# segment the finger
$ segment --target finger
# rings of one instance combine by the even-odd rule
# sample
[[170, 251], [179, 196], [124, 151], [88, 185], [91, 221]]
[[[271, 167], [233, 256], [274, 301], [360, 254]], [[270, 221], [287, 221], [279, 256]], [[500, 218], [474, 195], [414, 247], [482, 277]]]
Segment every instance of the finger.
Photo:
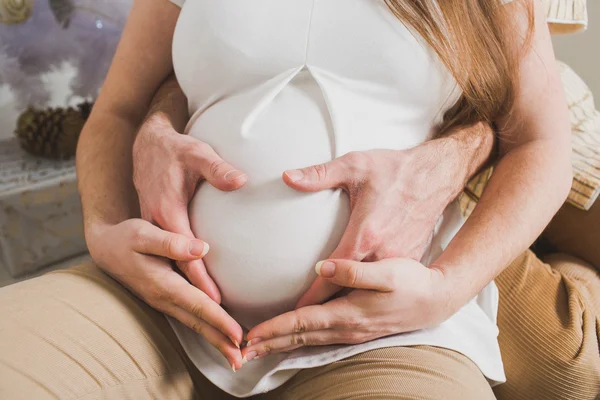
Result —
[[136, 237], [134, 240], [134, 250], [143, 254], [160, 256], [179, 261], [190, 261], [204, 257], [209, 252], [209, 245], [198, 239], [191, 239], [183, 235], [166, 231], [149, 223], [145, 222], [140, 225], [135, 233]]
[[[192, 284], [204, 292], [219, 305], [221, 301], [220, 292], [216, 284], [206, 270], [204, 263], [199, 259], [189, 261], [177, 261], [177, 266], [185, 275]], [[192, 239], [195, 238], [190, 226], [188, 211], [187, 207], [165, 207], [161, 215], [165, 216], [161, 221], [157, 221], [160, 227], [167, 231], [184, 235]]]
[[153, 215], [154, 219], [158, 225], [160, 227], [164, 230], [175, 233], [181, 234], [188, 237], [193, 238], [195, 237], [191, 228], [187, 205], [183, 199], [176, 199], [172, 201], [168, 201], [166, 197], [159, 205], [157, 211]]
[[301, 297], [295, 305], [295, 309], [297, 309], [312, 305], [320, 304], [324, 302], [336, 293], [341, 290], [341, 287], [321, 277], [317, 277], [313, 283], [305, 293]]
[[294, 189], [305, 192], [312, 192], [335, 188], [341, 188], [347, 185], [353, 178], [347, 166], [347, 163], [343, 156], [323, 164], [319, 164], [300, 169], [292, 170], [288, 170], [283, 173], [283, 179], [286, 184]]
[[377, 214], [375, 209], [365, 209], [364, 204], [364, 198], [359, 198], [353, 206], [347, 226], [336, 248], [328, 258], [331, 259], [346, 259], [356, 261], [363, 261], [372, 251], [374, 246], [377, 242], [374, 239], [373, 234], [368, 227], [368, 220], [372, 224], [369, 220], [374, 218]]
[[352, 344], [359, 343], [363, 335], [359, 332], [346, 330], [327, 329], [329, 330], [324, 330], [296, 333], [267, 340], [254, 343], [242, 349], [243, 363], [247, 362], [257, 357], [261, 358], [265, 354], [274, 354], [293, 351], [301, 347], [310, 346], [320, 346], [336, 344]]
[[319, 331], [315, 331], [299, 333], [283, 336], [273, 338], [268, 340], [256, 342], [242, 349], [243, 363], [250, 361], [257, 356], [262, 357], [265, 353], [274, 354], [282, 352], [291, 351], [304, 346], [324, 345], [331, 344], [334, 336], [336, 332], [332, 330], [323, 330]]
[[[295, 306], [296, 309], [308, 306], [322, 303], [341, 290], [340, 286], [322, 277], [318, 276], [308, 290], [301, 297], [298, 301]], [[357, 235], [355, 232], [352, 215], [350, 221], [337, 248], [335, 249], [330, 258], [334, 259], [338, 258], [349, 259], [353, 259], [360, 262], [363, 258], [356, 260], [354, 257], [358, 256], [351, 250], [355, 248], [347, 244], [353, 242]]]
[[302, 308], [279, 315], [254, 327], [248, 332], [247, 337], [249, 341], [259, 338], [259, 340], [266, 340], [295, 333], [323, 330], [334, 328], [343, 325], [343, 321], [349, 319], [357, 312], [349, 306], [346, 300], [339, 298], [321, 305], [315, 305]]
[[243, 364], [240, 349], [236, 347], [232, 341], [221, 332], [209, 324], [183, 309], [177, 306], [173, 305], [166, 308], [165, 313], [176, 319], [197, 333], [201, 335], [225, 357], [229, 365], [236, 370], [240, 369]]
[[185, 310], [199, 319], [209, 324], [224, 334], [237, 348], [243, 339], [243, 332], [241, 327], [226, 311], [199, 289], [191, 285], [184, 279], [180, 276], [176, 274], [171, 274], [175, 276], [170, 281], [166, 283], [170, 289], [172, 303]]
[[315, 267], [317, 274], [332, 283], [345, 287], [357, 289], [366, 289], [375, 290], [383, 292], [389, 292], [394, 290], [393, 285], [394, 281], [393, 268], [389, 260], [384, 260], [376, 262], [362, 262], [337, 259], [320, 261]]
[[206, 293], [210, 298], [218, 304], [221, 304], [221, 299], [220, 292], [216, 284], [208, 273], [204, 264], [203, 260], [195, 260], [191, 261], [178, 261], [177, 266], [194, 286]]
[[246, 184], [248, 177], [244, 172], [237, 169], [230, 164], [224, 161], [214, 150], [211, 146], [198, 140], [198, 144], [191, 151], [186, 154], [190, 169], [196, 169], [198, 173], [212, 185], [217, 188], [223, 191], [231, 191], [239, 189]]

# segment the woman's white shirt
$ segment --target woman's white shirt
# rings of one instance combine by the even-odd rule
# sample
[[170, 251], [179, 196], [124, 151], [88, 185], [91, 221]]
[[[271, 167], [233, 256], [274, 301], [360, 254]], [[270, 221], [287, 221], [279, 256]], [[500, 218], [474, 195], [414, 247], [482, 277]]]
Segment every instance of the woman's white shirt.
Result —
[[[349, 209], [347, 197], [340, 189], [307, 194], [293, 191], [280, 180], [284, 170], [325, 162], [346, 153], [377, 148], [408, 149], [432, 138], [443, 114], [461, 95], [454, 80], [427, 43], [409, 31], [389, 10], [383, 0], [171, 0], [182, 7], [173, 41], [173, 61], [177, 78], [188, 99], [191, 118], [185, 132], [212, 145], [220, 156], [248, 174], [250, 182], [239, 191], [224, 193], [204, 183], [199, 188], [189, 207], [193, 232], [212, 246], [205, 263], [222, 294], [224, 308], [241, 324], [248, 328], [290, 309], [315, 278], [314, 264], [332, 253], [348, 221]], [[341, 345], [303, 348], [286, 354], [272, 355], [250, 362], [234, 375], [223, 356], [204, 339], [175, 320], [169, 319], [188, 356], [206, 377], [229, 394], [242, 397], [274, 389], [302, 369], [323, 365], [375, 348], [395, 346], [429, 345], [453, 349], [472, 359], [492, 384], [505, 381], [497, 338], [496, 316], [499, 291], [492, 282], [474, 299], [447, 321], [434, 328], [386, 337], [358, 345]], [[457, 203], [450, 204], [439, 221], [422, 262], [426, 265], [437, 258], [464, 222]]]

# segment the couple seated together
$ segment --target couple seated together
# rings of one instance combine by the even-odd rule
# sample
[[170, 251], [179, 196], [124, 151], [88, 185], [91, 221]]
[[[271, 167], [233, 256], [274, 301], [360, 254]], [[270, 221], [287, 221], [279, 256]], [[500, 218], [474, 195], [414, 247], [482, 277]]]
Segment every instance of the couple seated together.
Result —
[[[598, 272], [584, 262], [561, 253], [542, 261], [528, 249], [563, 204], [571, 187], [571, 125], [543, 7], [539, 0], [428, 0], [252, 0], [135, 0], [109, 73], [77, 146], [77, 169], [88, 247], [94, 261], [0, 289], [0, 398], [9, 399], [384, 399], [594, 399], [600, 392], [599, 328], [600, 302]], [[493, 163], [495, 170], [469, 219], [464, 219], [457, 199], [472, 176]]]

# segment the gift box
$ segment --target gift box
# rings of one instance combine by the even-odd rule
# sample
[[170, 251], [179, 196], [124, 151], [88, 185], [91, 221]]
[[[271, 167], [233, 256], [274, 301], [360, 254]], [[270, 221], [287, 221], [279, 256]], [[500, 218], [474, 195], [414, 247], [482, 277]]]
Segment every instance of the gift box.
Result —
[[14, 277], [29, 273], [48, 265], [86, 252], [80, 199], [77, 190], [75, 163], [74, 159], [61, 161], [43, 159], [30, 155], [21, 149], [16, 139], [0, 140], [0, 268], [4, 268]]

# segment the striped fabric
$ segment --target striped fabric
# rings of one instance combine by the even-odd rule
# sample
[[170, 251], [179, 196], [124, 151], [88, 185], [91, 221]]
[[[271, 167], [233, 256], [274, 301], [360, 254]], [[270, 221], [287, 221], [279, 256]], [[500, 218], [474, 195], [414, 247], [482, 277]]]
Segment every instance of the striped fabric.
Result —
[[574, 180], [569, 199], [570, 203], [583, 210], [588, 210], [600, 195], [600, 112], [596, 110], [593, 96], [591, 91], [578, 75], [564, 63], [559, 63], [562, 78], [570, 110], [573, 136], [572, 141], [573, 149], [572, 160], [574, 172]]
[[[576, 207], [583, 210], [589, 210], [600, 194], [600, 113], [595, 108], [593, 96], [590, 90], [580, 77], [566, 64], [559, 62], [559, 67], [570, 111], [572, 130], [572, 143], [573, 147], [572, 162], [574, 174], [573, 185], [567, 201]], [[464, 215], [468, 216], [472, 211], [492, 173], [492, 169], [490, 168], [477, 175], [468, 185], [466, 190], [459, 198]]]
[[584, 30], [587, 26], [588, 17], [587, 14], [586, 0], [544, 0], [545, 6], [547, 10], [547, 18], [552, 34], [561, 34], [572, 33]]
[[[495, 279], [501, 301], [498, 312], [499, 341], [506, 372], [507, 382], [494, 388], [497, 400], [600, 400], [600, 272], [576, 258], [563, 254], [558, 254], [546, 257], [543, 264], [531, 251], [527, 251], [519, 257]], [[587, 235], [587, 231], [582, 231], [580, 235]]]

